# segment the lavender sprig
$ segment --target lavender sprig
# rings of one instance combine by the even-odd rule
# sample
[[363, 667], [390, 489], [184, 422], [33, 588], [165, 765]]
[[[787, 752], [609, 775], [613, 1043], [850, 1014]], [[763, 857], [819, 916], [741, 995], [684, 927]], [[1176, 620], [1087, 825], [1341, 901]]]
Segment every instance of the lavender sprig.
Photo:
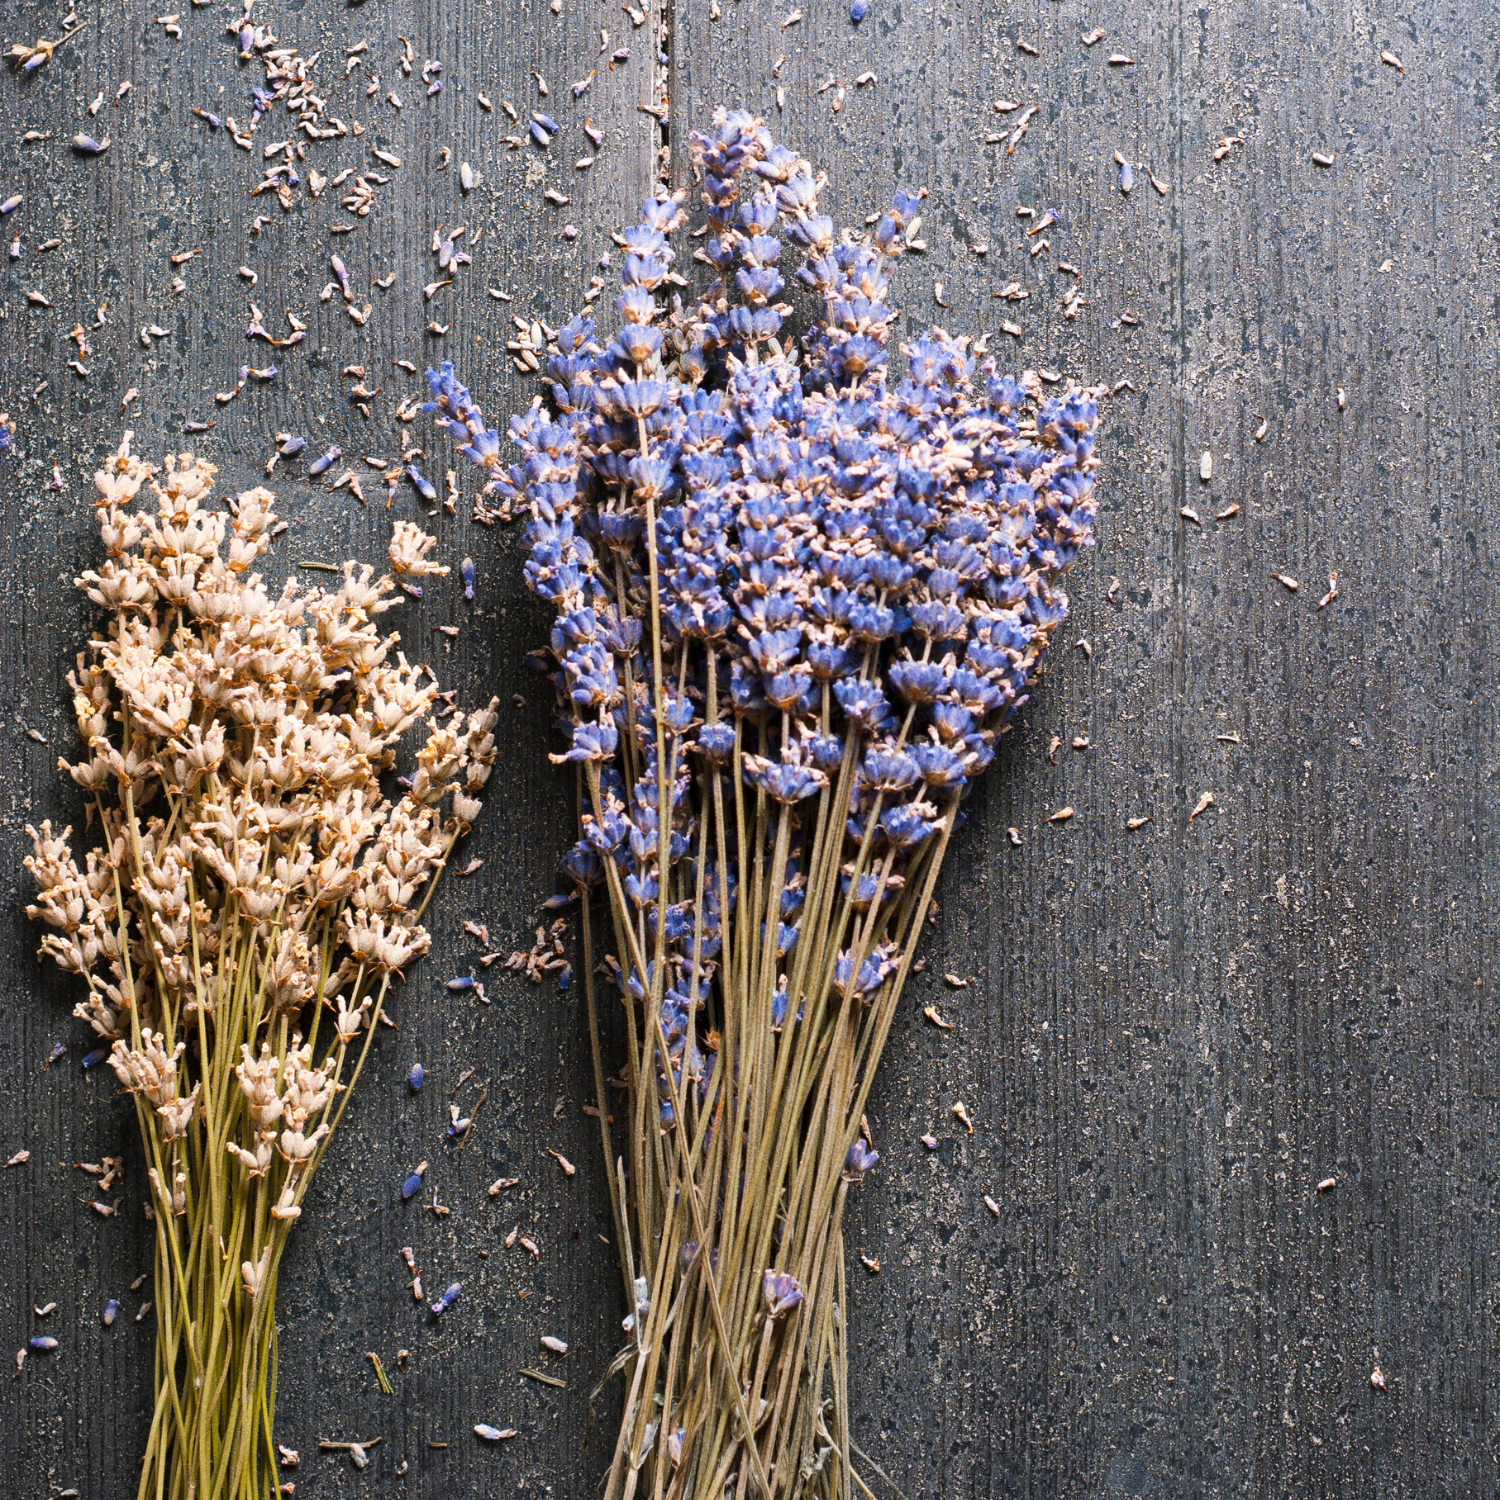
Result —
[[[548, 366], [549, 394], [508, 424], [515, 464], [450, 365], [428, 372], [431, 411], [509, 505], [527, 511], [525, 581], [556, 610], [550, 643], [559, 727], [580, 786], [579, 838], [563, 862], [589, 925], [592, 899], [605, 897], [628, 1042], [626, 1136], [619, 1223], [626, 1285], [650, 1288], [634, 1329], [636, 1367], [606, 1497], [617, 1500], [639, 1468], [659, 1493], [716, 1495], [737, 1465], [756, 1494], [851, 1494], [843, 1372], [841, 1215], [845, 1194], [879, 1159], [858, 1136], [865, 1100], [960, 805], [1024, 703], [1047, 642], [1069, 608], [1059, 580], [1093, 539], [1096, 390], [1044, 395], [1037, 375], [1005, 376], [967, 340], [935, 327], [902, 348], [904, 373], [891, 368], [889, 282], [920, 200], [901, 192], [865, 237], [839, 232], [818, 206], [824, 180], [748, 114], [723, 112], [692, 143], [707, 219], [697, 259], [714, 278], [693, 306], [661, 304], [686, 195], [658, 193], [623, 237], [619, 330], [605, 340], [584, 316], [559, 329]], [[784, 252], [818, 308], [799, 349], [788, 336]], [[583, 965], [601, 1091], [592, 956]], [[616, 1160], [602, 1108], [604, 1157]]]

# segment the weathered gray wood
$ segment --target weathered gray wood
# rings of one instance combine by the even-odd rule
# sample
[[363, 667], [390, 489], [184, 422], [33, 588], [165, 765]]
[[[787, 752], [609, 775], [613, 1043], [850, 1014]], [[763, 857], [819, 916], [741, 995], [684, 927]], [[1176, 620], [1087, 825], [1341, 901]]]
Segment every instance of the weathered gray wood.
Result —
[[[1076, 577], [1074, 619], [1020, 732], [974, 801], [871, 1116], [884, 1157], [849, 1225], [860, 1441], [910, 1496], [1471, 1493], [1493, 1490], [1494, 1022], [1496, 479], [1494, 119], [1497, 13], [1483, 4], [1405, 19], [1353, 10], [922, 7], [878, 0], [858, 30], [842, 4], [790, 3], [691, 0], [674, 17], [674, 167], [718, 100], [776, 116], [771, 66], [784, 51], [785, 137], [831, 170], [833, 198], [857, 220], [895, 186], [928, 186], [927, 255], [900, 272], [911, 323], [985, 330], [1021, 362], [1137, 384], [1110, 406], [1099, 548]], [[120, 396], [139, 387], [129, 424], [159, 454], [190, 415], [219, 421], [203, 448], [236, 488], [256, 481], [277, 429], [391, 455], [406, 378], [389, 361], [452, 353], [495, 418], [530, 396], [503, 357], [509, 289], [516, 310], [558, 317], [650, 177], [649, 39], [609, 6], [421, 7], [265, 11], [304, 52], [323, 45], [331, 98], [405, 162], [357, 233], [330, 243], [334, 193], [288, 217], [245, 196], [261, 167], [191, 117], [192, 105], [243, 117], [254, 70], [236, 64], [222, 9], [185, 10], [183, 42], [112, 2], [37, 77], [0, 79], [0, 189], [23, 192], [23, 259], [3, 269], [0, 392], [20, 431], [3, 485], [5, 831], [16, 865], [24, 822], [79, 817], [52, 761], [72, 749], [63, 671], [90, 618], [67, 581], [93, 558], [85, 475], [120, 434]], [[502, 779], [473, 845], [485, 870], [445, 892], [434, 954], [417, 969], [305, 1214], [281, 1287], [283, 1440], [302, 1451], [299, 1494], [384, 1488], [404, 1451], [407, 1493], [584, 1493], [603, 1467], [605, 1434], [587, 1432], [587, 1394], [616, 1344], [617, 1291], [576, 1003], [490, 972], [491, 1010], [453, 1001], [439, 982], [474, 959], [465, 916], [522, 947], [566, 835], [565, 780], [545, 764], [545, 714], [518, 661], [545, 624], [521, 590], [510, 544], [459, 519], [434, 521], [447, 558], [476, 557], [481, 599], [468, 612], [452, 579], [409, 614], [407, 637], [467, 699], [519, 692]], [[63, 1349], [0, 1387], [0, 1467], [18, 1494], [130, 1495], [149, 1388], [150, 1333], [124, 1288], [148, 1263], [135, 1156], [120, 1219], [98, 1220], [74, 1163], [130, 1143], [134, 1126], [107, 1075], [80, 1076], [70, 987], [34, 963], [21, 876], [8, 883], [0, 1014], [3, 1156], [29, 1147], [31, 1162], [0, 1175], [0, 1349], [21, 1347], [46, 1300]], [[390, 517], [281, 473], [274, 484], [294, 525], [280, 557], [380, 556]], [[548, 208], [473, 93], [536, 108], [532, 67], [549, 79], [565, 208]], [[244, 263], [270, 326], [289, 305], [312, 330], [275, 382], [214, 408], [246, 354]], [[433, 226], [493, 223], [458, 295], [422, 303]], [[493, 1092], [465, 1153], [442, 1144], [448, 1088], [471, 1065], [488, 1067]], [[405, 1292], [398, 1246], [413, 1244], [428, 1279], [464, 1279], [466, 1300], [434, 1331]], [[396, 269], [364, 331], [318, 297], [332, 243], [359, 288]], [[364, 38], [404, 113], [339, 82], [343, 44]], [[983, 142], [1000, 95], [1044, 106], [1014, 156]], [[564, 1393], [520, 1380], [544, 1331], [572, 1339]], [[86, 384], [65, 367], [67, 330], [110, 300]], [[447, 66], [437, 103], [398, 73], [399, 33]], [[1015, 203], [1061, 205], [1050, 254], [1027, 259]], [[400, 1205], [399, 1179], [423, 1157], [450, 1218]], [[368, 427], [342, 400], [351, 361], [385, 384]], [[360, 1479], [317, 1438], [385, 1436]], [[610, 133], [597, 167], [574, 174], [584, 113]], [[1089, 306], [1065, 323], [1059, 258], [1080, 266]], [[8, 36], [56, 35], [54, 15], [13, 4]], [[171, 297], [168, 253], [203, 245], [183, 300]], [[518, 1444], [479, 1450], [468, 1430], [479, 1419], [522, 1429]], [[63, 144], [77, 128], [113, 137], [108, 154], [81, 162]], [[601, 25], [635, 54], [622, 76], [597, 55]], [[360, 162], [351, 142], [309, 149], [319, 171]], [[1130, 200], [1115, 190], [1114, 148], [1139, 163]], [[465, 206], [454, 173], [466, 158], [487, 178]], [[392, 1368], [398, 1395], [380, 1397], [364, 1350]], [[418, 1055], [433, 1081], [413, 1100], [400, 1081]], [[503, 1171], [524, 1181], [497, 1206], [482, 1189]], [[518, 1220], [544, 1258], [499, 1245]], [[1012, 278], [1035, 290], [1023, 305], [990, 298]], [[136, 335], [151, 320], [173, 331], [148, 354]], [[429, 340], [427, 316], [446, 305], [453, 331]], [[958, 1024], [940, 1035], [920, 1019], [929, 1003]], [[976, 1120], [972, 1140], [947, 1112], [961, 1098]], [[97, 1323], [107, 1295], [125, 1303], [113, 1331]], [[997, 330], [1020, 307], [1020, 348]], [[577, 106], [566, 85], [600, 67]], [[565, 1181], [544, 1146], [580, 1164]], [[1247, 143], [1215, 165], [1221, 134]], [[1341, 597], [1314, 609], [1336, 568]]]
[[[1493, 893], [1496, 864], [1496, 328], [1493, 296], [1496, 9], [1486, 4], [1412, 13], [1339, 7], [918, 4], [876, 0], [859, 28], [842, 0], [721, 0], [721, 21], [699, 0], [678, 10], [673, 167], [686, 182], [688, 137], [719, 103], [752, 108], [831, 175], [831, 199], [856, 225], [896, 187], [927, 187], [926, 253], [898, 271], [905, 326], [987, 333], [1001, 360], [1134, 384], [1107, 408], [1098, 549], [1074, 578], [1074, 616], [1019, 732], [977, 796], [940, 894], [944, 913], [892, 1037], [872, 1118], [883, 1164], [859, 1193], [849, 1228], [859, 1441], [909, 1496], [1482, 1493], [1493, 1490], [1495, 1066]], [[1008, 127], [990, 104], [1001, 97], [1042, 107], [1013, 156], [983, 139]], [[1050, 252], [1030, 260], [1016, 204], [1060, 206]], [[1059, 259], [1080, 267], [1087, 308], [1065, 322]], [[1135, 162], [1135, 191], [1120, 196], [1114, 150]], [[1018, 305], [990, 296], [1014, 279], [1034, 293]], [[928, 1003], [957, 1024], [942, 1034], [921, 1019]], [[1246, 140], [1217, 165], [1211, 151], [1223, 134]], [[960, 1099], [975, 1119], [972, 1139], [948, 1111]], [[1002, 316], [1024, 325], [1020, 345], [998, 332]], [[1197, 479], [1201, 450], [1216, 458], [1212, 484]], [[1335, 569], [1340, 597], [1317, 611]]]
[[[26, 821], [81, 822], [81, 808], [53, 764], [75, 748], [64, 672], [92, 619], [71, 578], [97, 560], [88, 474], [128, 424], [148, 456], [190, 445], [218, 462], [226, 489], [268, 482], [293, 528], [276, 548], [272, 577], [306, 559], [383, 558], [392, 518], [424, 518], [409, 486], [387, 513], [380, 478], [354, 456], [397, 453], [396, 405], [424, 386], [392, 363], [457, 358], [495, 419], [531, 399], [503, 350], [513, 312], [559, 319], [572, 310], [613, 225], [642, 197], [658, 135], [636, 104], [650, 90], [651, 50], [618, 12], [601, 20], [634, 57], [610, 72], [593, 13], [569, 0], [558, 16], [541, 0], [495, 9], [372, 1], [361, 8], [260, 4], [255, 14], [305, 55], [318, 48], [331, 113], [367, 126], [363, 139], [312, 143], [301, 172], [373, 167], [393, 179], [353, 234], [330, 239], [329, 224], [351, 221], [331, 187], [285, 216], [269, 195], [248, 197], [264, 166], [260, 146], [291, 133], [280, 109], [259, 126], [253, 159], [189, 114], [194, 105], [247, 121], [250, 86], [265, 81], [221, 30], [238, 10], [181, 6], [184, 40], [165, 39], [148, 9], [81, 5], [85, 29], [34, 77], [0, 76], [0, 184], [27, 200], [2, 226], [22, 231], [23, 258], [1, 271], [0, 394], [19, 431], [3, 482], [3, 743], [5, 880], [0, 1036], [4, 1086], [0, 1159], [29, 1147], [30, 1163], [0, 1174], [0, 1344], [6, 1359], [41, 1327], [32, 1304], [59, 1303], [45, 1325], [63, 1347], [0, 1382], [0, 1471], [16, 1495], [133, 1496], [151, 1389], [152, 1327], [126, 1286], [150, 1264], [134, 1121], [107, 1068], [80, 1075], [85, 1030], [69, 1017], [74, 988], [36, 962], [19, 863]], [[470, 702], [501, 694], [503, 757], [488, 811], [471, 844], [485, 868], [439, 893], [432, 950], [395, 1002], [400, 1034], [383, 1033], [296, 1233], [280, 1288], [282, 1441], [301, 1451], [298, 1496], [342, 1492], [354, 1477], [346, 1457], [317, 1454], [318, 1438], [384, 1437], [358, 1487], [390, 1493], [397, 1459], [409, 1458], [408, 1493], [534, 1493], [601, 1464], [601, 1437], [581, 1455], [589, 1393], [618, 1341], [618, 1288], [594, 1124], [580, 1113], [594, 1093], [575, 999], [490, 969], [487, 1008], [440, 985], [478, 956], [463, 919], [486, 921], [498, 948], [526, 947], [569, 832], [565, 777], [547, 763], [546, 708], [520, 658], [546, 627], [521, 584], [511, 536], [468, 523], [474, 480], [465, 472], [458, 516], [425, 520], [455, 572], [405, 613], [406, 646]], [[308, 483], [303, 460], [263, 477], [273, 432], [285, 430], [346, 450], [372, 498], [368, 508]], [[425, 303], [434, 227], [482, 223], [486, 236], [454, 286]], [[85, 1206], [87, 1179], [67, 1165], [127, 1149], [126, 1205], [107, 1223]], [[491, 1092], [462, 1154], [444, 1140], [450, 1090], [469, 1067], [484, 1069]], [[502, 97], [565, 125], [550, 151], [506, 151]], [[428, 1288], [464, 1281], [464, 1299], [439, 1326], [412, 1302], [398, 1248], [413, 1245]], [[520, 1378], [547, 1332], [573, 1341], [562, 1392]], [[252, 299], [280, 337], [290, 307], [311, 329], [301, 347], [277, 352], [242, 337]], [[107, 298], [109, 324], [95, 332], [87, 382], [66, 367], [68, 330]], [[368, 325], [319, 300], [333, 249], [345, 260]], [[9, 6], [6, 39], [57, 35], [55, 7]], [[449, 1218], [400, 1202], [400, 1181], [421, 1158]], [[245, 359], [280, 365], [281, 378], [216, 407]], [[367, 425], [346, 400], [351, 362], [382, 388]], [[439, 488], [450, 459], [418, 420], [410, 429]], [[106, 155], [83, 161], [66, 144], [77, 129], [112, 138]], [[586, 115], [607, 134], [595, 167], [578, 172]], [[470, 1432], [476, 1421], [521, 1429], [515, 1443], [485, 1448]], [[182, 269], [190, 291], [174, 299], [169, 253], [201, 246], [205, 253]], [[464, 605], [455, 566], [466, 553], [478, 563], [478, 600]], [[445, 91], [429, 101], [419, 75], [428, 57], [444, 62]], [[540, 1246], [541, 1262], [500, 1242], [516, 1223]], [[381, 1396], [365, 1350], [380, 1352], [397, 1394]], [[342, 50], [363, 39], [371, 50], [346, 84]], [[486, 179], [466, 200], [457, 180], [464, 159]], [[218, 421], [205, 440], [180, 435], [185, 417]], [[98, 1316], [108, 1296], [122, 1299], [121, 1320], [105, 1331]], [[151, 321], [172, 331], [148, 353], [137, 335]], [[403, 1080], [420, 1057], [429, 1082], [414, 1098]], [[581, 1166], [570, 1182], [544, 1150], [551, 1145]], [[484, 1187], [504, 1173], [522, 1185], [492, 1201]], [[597, 66], [593, 86], [576, 104], [567, 86]], [[400, 74], [403, 33], [416, 51], [413, 77]], [[546, 182], [572, 196], [565, 208], [543, 203]], [[41, 1071], [57, 1039], [69, 1041], [67, 1059]], [[403, 158], [398, 170], [372, 160], [372, 144]], [[431, 316], [453, 324], [445, 339], [424, 333]], [[45, 290], [51, 309], [25, 304], [26, 287]], [[55, 133], [45, 144], [21, 144], [28, 127]], [[120, 399], [131, 385], [141, 393], [123, 422]], [[122, 78], [136, 87], [119, 108], [111, 101]], [[96, 120], [84, 108], [102, 87], [107, 99]], [[65, 247], [38, 257], [36, 244], [57, 235]], [[260, 273], [253, 291], [235, 273], [241, 264]], [[527, 178], [535, 162], [550, 162], [545, 184]], [[452, 622], [463, 632], [450, 643], [432, 627]], [[370, 283], [394, 269], [398, 281], [385, 293]], [[45, 488], [56, 462], [65, 488]], [[445, 143], [453, 164], [433, 171]]]

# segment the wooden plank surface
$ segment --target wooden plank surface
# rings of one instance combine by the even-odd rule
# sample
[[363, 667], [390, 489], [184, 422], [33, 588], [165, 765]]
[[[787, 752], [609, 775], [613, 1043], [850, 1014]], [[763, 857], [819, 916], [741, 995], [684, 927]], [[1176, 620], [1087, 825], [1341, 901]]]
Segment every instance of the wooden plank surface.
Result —
[[[900, 270], [907, 325], [986, 331], [1001, 356], [1135, 387], [1109, 405], [1099, 546], [1074, 579], [1074, 617], [1014, 739], [975, 798], [872, 1113], [883, 1164], [856, 1196], [847, 1242], [883, 1269], [852, 1268], [859, 1440], [908, 1496], [1476, 1493], [1494, 1489], [1494, 991], [1496, 488], [1496, 12], [1482, 4], [1409, 16], [1351, 8], [929, 5], [876, 0], [857, 29], [842, 4], [748, 0], [685, 0], [671, 37], [674, 171], [687, 182], [686, 136], [721, 102], [754, 108], [832, 175], [832, 199], [858, 223], [894, 186], [928, 187], [927, 253]], [[244, 115], [260, 66], [238, 63], [222, 6], [184, 12], [180, 44], [142, 12], [107, 3], [37, 76], [0, 78], [0, 188], [21, 194], [22, 258], [3, 264], [0, 394], [20, 430], [0, 489], [6, 839], [13, 852], [0, 997], [3, 1151], [33, 1154], [0, 1178], [0, 1351], [22, 1346], [46, 1301], [63, 1349], [0, 1386], [0, 1467], [20, 1495], [129, 1496], [149, 1389], [150, 1331], [125, 1288], [148, 1265], [135, 1156], [120, 1217], [98, 1220], [70, 1166], [130, 1143], [134, 1127], [108, 1076], [81, 1073], [70, 987], [34, 963], [18, 866], [24, 822], [78, 817], [52, 763], [72, 746], [62, 674], [90, 619], [68, 580], [94, 559], [85, 475], [119, 436], [124, 392], [142, 449], [160, 454], [190, 416], [219, 423], [200, 444], [232, 488], [258, 480], [276, 430], [392, 456], [411, 379], [390, 362], [453, 353], [494, 418], [530, 398], [502, 354], [511, 311], [561, 318], [651, 177], [652, 41], [603, 0], [492, 7], [372, 3], [265, 10], [259, 18], [320, 63], [332, 112], [367, 125], [365, 138], [309, 146], [317, 171], [372, 164], [392, 178], [354, 234], [331, 241], [336, 190], [288, 215], [247, 196], [283, 115], [261, 122], [253, 161], [188, 111]], [[565, 781], [546, 764], [545, 712], [519, 661], [545, 624], [520, 587], [512, 539], [461, 514], [432, 520], [446, 559], [476, 558], [480, 598], [467, 609], [452, 578], [408, 615], [406, 637], [467, 700], [502, 694], [506, 756], [473, 850], [487, 865], [445, 893], [434, 952], [416, 971], [300, 1224], [281, 1287], [283, 1440], [302, 1451], [298, 1494], [397, 1492], [419, 1494], [585, 1493], [603, 1469], [616, 1392], [587, 1401], [615, 1346], [620, 1311], [575, 1001], [491, 971], [488, 1010], [439, 987], [477, 957], [464, 917], [524, 948], [566, 834]], [[293, 526], [281, 558], [381, 556], [391, 517], [421, 515], [408, 488], [390, 513], [314, 489], [294, 470], [273, 481]], [[277, 379], [216, 407], [241, 362], [250, 297], [279, 325], [288, 306], [310, 325]], [[461, 285], [424, 302], [432, 228], [461, 220], [487, 229]], [[541, 181], [476, 92], [565, 123]], [[463, 1154], [442, 1143], [450, 1087], [471, 1066], [487, 1069], [491, 1097]], [[397, 1251], [410, 1243], [430, 1282], [463, 1279], [466, 1300], [435, 1330], [409, 1300]], [[334, 248], [373, 314], [363, 330], [319, 296]], [[563, 1392], [520, 1379], [544, 1332], [570, 1339]], [[1014, 155], [991, 143], [1000, 96], [1042, 106]], [[109, 301], [86, 382], [67, 368], [69, 329]], [[446, 67], [437, 99], [400, 73], [401, 35]], [[400, 1178], [424, 1157], [447, 1218], [399, 1202]], [[1047, 253], [1029, 258], [1016, 204], [1059, 206]], [[384, 1435], [361, 1477], [316, 1440]], [[392, 1398], [379, 1395], [365, 1351], [413, 1353]], [[6, 38], [58, 35], [54, 12], [11, 4]], [[384, 387], [366, 425], [344, 399], [351, 362]], [[575, 173], [585, 113], [607, 134], [595, 168]], [[1086, 306], [1064, 321], [1062, 260], [1080, 267]], [[475, 1446], [476, 1420], [523, 1431], [499, 1452]], [[113, 141], [90, 161], [65, 148], [79, 128]], [[202, 245], [176, 299], [167, 256]], [[413, 1100], [401, 1080], [419, 1056], [433, 1081]], [[1131, 197], [1117, 192], [1116, 148], [1137, 164]], [[486, 178], [465, 203], [454, 174], [463, 159]], [[372, 51], [345, 83], [342, 50], [366, 38]], [[523, 1185], [495, 1203], [483, 1191], [502, 1172]], [[543, 1258], [501, 1245], [516, 1222]], [[991, 297], [1012, 279], [1034, 293], [1018, 304]], [[940, 1034], [920, 1019], [929, 1003], [957, 1024]], [[112, 1331], [97, 1320], [108, 1295], [125, 1305]], [[544, 1147], [580, 1164], [565, 1180]]]
[[[830, 175], [831, 199], [856, 226], [897, 187], [926, 188], [925, 255], [902, 262], [894, 296], [912, 333], [930, 321], [988, 337], [1001, 361], [1133, 384], [1107, 407], [1097, 549], [1073, 579], [1075, 615], [1012, 743], [986, 779], [939, 894], [944, 913], [892, 1037], [872, 1119], [884, 1160], [857, 1197], [847, 1243], [882, 1261], [878, 1277], [851, 1266], [860, 1442], [910, 1497], [1471, 1494], [1494, 1490], [1496, 1032], [1493, 1019], [1496, 828], [1496, 400], [1494, 7], [1407, 15], [1392, 8], [874, 1], [857, 27], [843, 1], [698, 0], [680, 8], [674, 66], [674, 166], [686, 181], [687, 135], [720, 103], [752, 109]], [[1018, 119], [991, 108], [999, 98], [1041, 107], [1014, 153], [985, 140]], [[1058, 207], [1058, 224], [1028, 242], [1016, 205]], [[1087, 306], [1065, 321], [1063, 261], [1079, 267]], [[1134, 163], [1135, 190], [1120, 195], [1116, 149]], [[992, 298], [1013, 279], [1033, 294], [1018, 304]], [[921, 1019], [928, 1003], [956, 1024], [942, 1034]], [[971, 1138], [948, 1111], [960, 1099], [975, 1119]], [[1245, 141], [1217, 164], [1211, 151], [1226, 134]], [[1334, 570], [1340, 597], [1318, 611]]]

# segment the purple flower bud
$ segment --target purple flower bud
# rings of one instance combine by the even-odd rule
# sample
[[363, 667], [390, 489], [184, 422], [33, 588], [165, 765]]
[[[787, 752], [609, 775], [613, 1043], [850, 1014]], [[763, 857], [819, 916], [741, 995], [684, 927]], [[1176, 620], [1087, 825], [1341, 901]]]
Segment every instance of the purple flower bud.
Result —
[[850, 1181], [858, 1181], [877, 1164], [880, 1158], [879, 1153], [868, 1147], [862, 1138], [857, 1138], [847, 1153], [844, 1179]]
[[424, 1077], [424, 1070], [421, 1062], [417, 1062], [412, 1065], [408, 1077], [409, 1086], [413, 1092], [420, 1091], [423, 1085]]
[[106, 1303], [102, 1315], [102, 1321], [105, 1326], [111, 1326], [117, 1317], [120, 1305], [116, 1299], [109, 1299]]
[[76, 151], [85, 155], [97, 155], [107, 150], [110, 144], [109, 138], [105, 138], [102, 142], [84, 134], [77, 134], [72, 139], [72, 143]]
[[796, 1279], [789, 1274], [766, 1270], [763, 1280], [763, 1292], [770, 1318], [775, 1320], [796, 1308], [803, 1300], [803, 1292]]
[[58, 1338], [44, 1335], [32, 1337], [29, 1341], [31, 1349], [40, 1352], [49, 1352], [57, 1349], [59, 1344]]
[[852, 0], [850, 12], [851, 20], [857, 24], [863, 20], [868, 13], [868, 0]]
[[446, 988], [452, 992], [472, 990], [475, 986], [475, 979], [471, 976], [458, 976], [446, 982]]
[[335, 445], [331, 445], [323, 455], [309, 464], [308, 473], [310, 477], [316, 477], [322, 474], [336, 461], [342, 457], [342, 450]]
[[7, 197], [0, 205], [0, 216], [8, 215], [21, 205], [24, 200], [23, 195], [17, 194]]
[[90, 1069], [106, 1059], [109, 1055], [109, 1048], [100, 1047], [89, 1052], [81, 1059], [81, 1066], [85, 1069]]
[[465, 556], [460, 565], [460, 577], [462, 582], [464, 600], [472, 602], [474, 599], [474, 585], [475, 567], [471, 558]]
[[407, 465], [405, 474], [424, 499], [434, 504], [438, 498], [437, 491], [430, 481], [423, 475], [416, 465]]
[[403, 1200], [409, 1200], [420, 1190], [423, 1178], [421, 1172], [415, 1172], [407, 1177], [402, 1186], [402, 1194]]

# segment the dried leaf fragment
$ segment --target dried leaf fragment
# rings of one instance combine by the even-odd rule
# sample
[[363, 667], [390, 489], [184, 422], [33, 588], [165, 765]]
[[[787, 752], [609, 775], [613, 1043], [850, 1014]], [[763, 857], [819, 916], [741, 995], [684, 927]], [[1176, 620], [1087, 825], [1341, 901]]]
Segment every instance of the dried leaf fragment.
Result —
[[1216, 798], [1212, 792], [1203, 792], [1189, 816], [1189, 823], [1216, 803]]

